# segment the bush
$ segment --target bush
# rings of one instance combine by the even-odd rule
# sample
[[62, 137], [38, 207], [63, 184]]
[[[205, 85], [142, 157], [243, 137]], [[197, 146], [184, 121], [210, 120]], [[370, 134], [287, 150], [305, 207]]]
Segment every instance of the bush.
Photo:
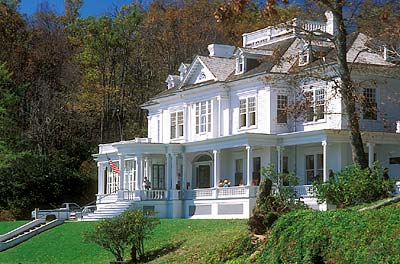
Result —
[[400, 208], [386, 208], [378, 210], [372, 210], [363, 212], [346, 210], [334, 210], [326, 212], [310, 211], [300, 211], [287, 214], [278, 219], [274, 225], [263, 252], [259, 256], [258, 263], [269, 263], [273, 264], [280, 263], [400, 263], [400, 239], [398, 235], [400, 231]]
[[130, 247], [132, 262], [137, 263], [138, 259], [143, 260], [145, 254], [143, 241], [151, 234], [151, 232], [159, 221], [159, 220], [149, 215], [145, 215], [142, 211], [136, 210], [130, 210], [122, 213], [122, 214], [111, 219], [106, 219], [100, 222], [95, 228], [94, 232], [89, 232], [84, 234], [84, 240], [88, 242], [93, 242], [110, 251], [115, 257], [117, 261], [123, 261], [125, 250]]
[[16, 220], [14, 216], [11, 211], [7, 210], [4, 210], [0, 211], [0, 221], [14, 221]]
[[371, 170], [370, 168], [362, 169], [356, 165], [352, 165], [345, 168], [337, 174], [326, 183], [318, 182], [314, 182], [314, 189], [319, 203], [327, 202], [331, 204], [335, 204], [339, 207], [346, 207], [375, 201], [387, 197], [392, 193], [394, 181], [386, 178], [384, 175], [384, 170], [374, 165]]
[[[306, 209], [307, 207], [300, 200], [296, 198], [296, 194], [294, 188], [298, 180], [293, 173], [276, 173], [274, 167], [272, 164], [262, 169], [262, 173], [265, 179], [261, 182], [256, 202], [256, 205], [253, 210], [253, 214], [249, 219], [248, 224], [250, 231], [256, 234], [265, 234], [266, 230], [271, 227], [274, 222], [282, 215], [291, 211], [301, 209]], [[282, 182], [286, 182], [289, 186], [282, 186]], [[275, 185], [275, 189], [273, 191], [273, 185]]]

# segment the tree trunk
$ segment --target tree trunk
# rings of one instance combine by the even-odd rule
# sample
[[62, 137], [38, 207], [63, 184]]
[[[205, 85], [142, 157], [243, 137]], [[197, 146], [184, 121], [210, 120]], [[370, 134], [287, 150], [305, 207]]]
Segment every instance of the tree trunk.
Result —
[[332, 10], [334, 18], [336, 19], [336, 36], [334, 41], [335, 43], [338, 68], [338, 73], [341, 80], [340, 89], [344, 104], [348, 122], [348, 127], [350, 131], [350, 135], [352, 155], [353, 162], [359, 164], [361, 168], [368, 168], [368, 161], [365, 154], [359, 126], [359, 119], [358, 110], [356, 104], [356, 93], [355, 88], [351, 79], [351, 75], [347, 61], [347, 51], [346, 30], [342, 11], [342, 7], [339, 3], [335, 3], [334, 11]]
[[137, 255], [136, 257], [137, 253], [137, 249], [136, 246], [132, 246], [131, 251], [131, 255], [132, 263], [137, 263]]

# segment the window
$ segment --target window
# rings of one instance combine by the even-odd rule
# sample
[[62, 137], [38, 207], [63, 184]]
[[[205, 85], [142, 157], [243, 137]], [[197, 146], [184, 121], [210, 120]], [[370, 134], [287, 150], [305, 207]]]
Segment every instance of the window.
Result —
[[207, 100], [209, 101], [203, 101], [195, 104], [196, 125], [196, 134], [208, 132], [211, 132], [211, 100]]
[[240, 99], [239, 120], [239, 126], [240, 128], [244, 127], [248, 127], [255, 126], [256, 124], [256, 102], [255, 97], [247, 97], [249, 98]]
[[363, 115], [363, 119], [370, 120], [377, 120], [377, 112], [376, 93], [376, 89], [374, 88], [365, 88], [364, 91], [363, 95], [364, 95]]
[[165, 166], [163, 165], [157, 164], [153, 164], [153, 171], [151, 185], [152, 183], [152, 189], [165, 189]]
[[183, 112], [181, 111], [179, 112], [171, 113], [170, 117], [171, 127], [171, 139], [183, 137], [184, 130], [183, 127], [184, 126], [183, 121]]
[[304, 93], [305, 100], [306, 106], [306, 113], [305, 120], [308, 122], [317, 121], [325, 118], [325, 90], [326, 89], [322, 88], [311, 87], [311, 88], [306, 90]]
[[259, 157], [254, 157], [253, 160], [253, 171], [252, 176], [253, 180], [252, 185], [254, 186], [258, 186], [260, 184], [261, 168], [261, 158]]
[[277, 123], [287, 123], [287, 102], [288, 98], [287, 95], [278, 95], [277, 98]]
[[236, 62], [237, 66], [236, 64], [236, 74], [240, 74], [244, 72], [245, 65], [244, 64], [245, 60], [243, 56], [239, 56], [238, 58], [237, 56]]
[[313, 181], [318, 180], [322, 180], [323, 172], [323, 155], [321, 154], [315, 154], [311, 155], [306, 155], [306, 172], [305, 170], [306, 178], [306, 183], [311, 185]]
[[245, 184], [244, 183], [243, 180], [243, 159], [236, 159], [235, 162], [235, 184], [236, 186]]
[[308, 64], [310, 60], [310, 51], [311, 50], [308, 49], [304, 50], [300, 52], [299, 53], [299, 66], [304, 66]]
[[389, 164], [394, 165], [394, 164], [396, 165], [400, 165], [400, 157], [393, 157], [389, 159]]
[[127, 180], [128, 186], [128, 190], [132, 191], [135, 190], [136, 174], [136, 160], [125, 160], [124, 172], [124, 176]]

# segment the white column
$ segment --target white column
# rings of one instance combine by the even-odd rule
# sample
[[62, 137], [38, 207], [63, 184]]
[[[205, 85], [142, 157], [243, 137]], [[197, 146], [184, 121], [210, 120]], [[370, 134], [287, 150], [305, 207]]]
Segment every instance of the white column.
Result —
[[170, 176], [171, 159], [169, 154], [166, 154], [166, 163], [165, 174], [166, 172], [165, 186], [167, 191], [170, 190], [170, 182], [171, 174]]
[[125, 167], [124, 160], [124, 156], [119, 154], [119, 172], [120, 170], [119, 177], [120, 177], [119, 180], [119, 190], [124, 190], [124, 185], [125, 181], [124, 174]]
[[190, 124], [189, 121], [188, 107], [187, 104], [184, 104], [183, 119], [184, 117], [184, 141], [187, 142], [188, 140], [188, 133]]
[[213, 175], [214, 173], [213, 182], [214, 183], [213, 186], [214, 188], [218, 187], [218, 178], [220, 178], [221, 177], [220, 172], [220, 150], [213, 150], [213, 161], [214, 159], [213, 166]]
[[187, 174], [186, 176], [187, 166], [186, 164], [187, 160], [186, 153], [182, 153], [182, 175], [181, 190], [186, 190]]
[[253, 160], [252, 150], [251, 146], [247, 145], [246, 148], [246, 160], [247, 164], [246, 169], [246, 173], [247, 179], [246, 184], [247, 186], [251, 186], [252, 182], [252, 174], [253, 170], [252, 166], [253, 164], [252, 160]]
[[374, 161], [375, 144], [373, 143], [367, 143], [368, 149], [368, 165], [371, 169], [372, 167], [372, 165]]
[[329, 174], [328, 176], [327, 165], [327, 141], [325, 140], [320, 143], [322, 143], [323, 151], [323, 182], [327, 182], [328, 180], [328, 178]]
[[104, 194], [104, 169], [103, 164], [98, 162], [97, 164], [98, 168], [98, 194]]
[[135, 190], [141, 190], [142, 188], [142, 164], [143, 166], [142, 159], [142, 155], [138, 155], [136, 161], [136, 174]]
[[153, 182], [152, 171], [152, 160], [153, 159], [149, 158], [147, 160], [147, 175], [148, 179], [151, 183]]
[[222, 109], [221, 104], [221, 98], [219, 95], [217, 98], [218, 107], [217, 120], [217, 137], [220, 137], [221, 135], [221, 123], [222, 117], [221, 119], [222, 114], [221, 109]]
[[277, 151], [277, 172], [280, 173], [282, 172], [282, 147], [280, 146], [278, 146], [276, 147]]
[[172, 154], [171, 155], [172, 159], [171, 164], [171, 175], [172, 183], [171, 189], [176, 189], [177, 179], [178, 175], [177, 174], [177, 155], [178, 154], [174, 153]]

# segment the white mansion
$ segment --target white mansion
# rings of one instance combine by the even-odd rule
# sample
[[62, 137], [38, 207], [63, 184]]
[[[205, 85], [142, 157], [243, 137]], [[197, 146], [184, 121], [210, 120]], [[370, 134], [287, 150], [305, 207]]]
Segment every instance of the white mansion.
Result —
[[[337, 76], [333, 45], [326, 37], [327, 33], [334, 36], [335, 23], [330, 12], [326, 12], [327, 22], [294, 20], [291, 27], [285, 26], [269, 27], [243, 35], [243, 47], [214, 44], [208, 45], [209, 55], [196, 57], [191, 64], [181, 64], [178, 75], [169, 75], [166, 80], [168, 88], [142, 106], [148, 110], [148, 137], [100, 145], [98, 154], [94, 155], [98, 165], [98, 179], [97, 212], [83, 217], [87, 219], [107, 217], [120, 212], [131, 206], [153, 211], [163, 218], [248, 218], [254, 205], [262, 167], [273, 163], [279, 172], [293, 171], [299, 178], [301, 184], [295, 188], [299, 196], [312, 207], [318, 208], [308, 187], [316, 177], [327, 181], [329, 170], [337, 171], [352, 163], [349, 132], [341, 98], [334, 85], [341, 81]], [[400, 68], [397, 59], [383, 46], [381, 50], [371, 48], [372, 39], [360, 33], [354, 33], [348, 36], [348, 50], [347, 57], [352, 69], [352, 78], [360, 85], [359, 89], [369, 107], [359, 107], [363, 140], [370, 164], [376, 161], [382, 166], [388, 168], [390, 177], [400, 176], [400, 123], [395, 121], [400, 120]], [[288, 113], [288, 106], [301, 99], [308, 100], [303, 114]], [[115, 174], [108, 161], [113, 160], [120, 172]], [[146, 190], [143, 184], [145, 176], [150, 180], [151, 188]], [[230, 181], [230, 187], [220, 187], [220, 180]], [[304, 30], [314, 32], [315, 37], [311, 40]]]

